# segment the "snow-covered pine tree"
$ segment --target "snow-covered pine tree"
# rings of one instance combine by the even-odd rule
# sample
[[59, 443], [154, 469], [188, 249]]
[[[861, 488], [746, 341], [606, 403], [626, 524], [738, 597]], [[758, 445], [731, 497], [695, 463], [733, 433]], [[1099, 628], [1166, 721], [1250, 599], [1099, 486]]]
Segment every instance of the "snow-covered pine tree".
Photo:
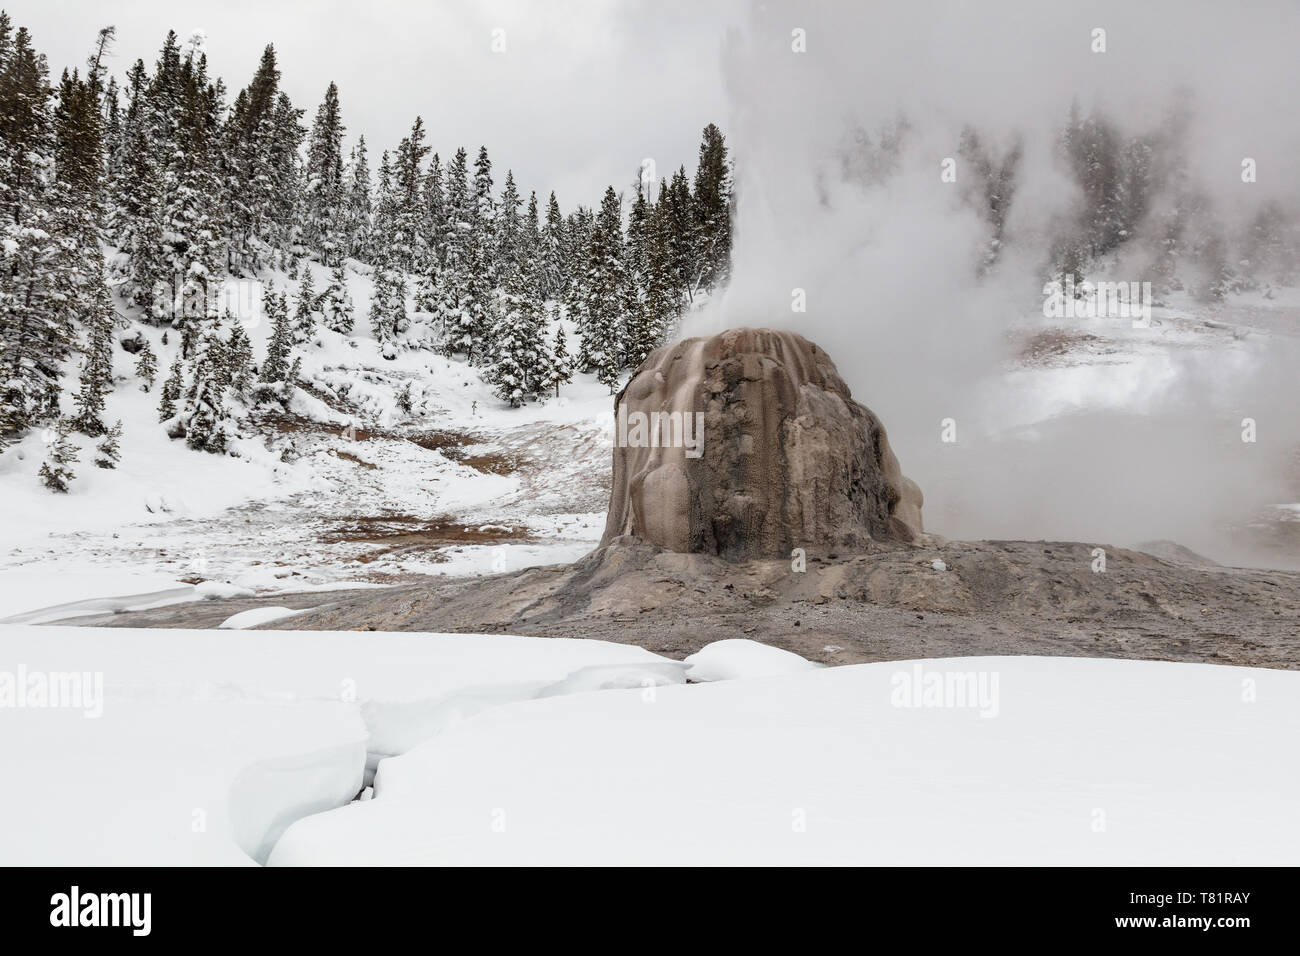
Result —
[[501, 198], [496, 210], [495, 233], [496, 244], [494, 264], [497, 282], [502, 289], [510, 286], [517, 271], [520, 267], [523, 240], [521, 219], [519, 214], [522, 201], [513, 177], [512, 171], [508, 170]]
[[359, 137], [351, 152], [346, 174], [344, 226], [345, 254], [361, 261], [369, 261], [371, 249], [371, 219], [372, 213], [371, 190], [371, 178], [364, 135]]
[[219, 118], [224, 109], [216, 86], [207, 80], [205, 58], [191, 47], [180, 66], [179, 99], [175, 129], [176, 146], [170, 157], [164, 177], [163, 220], [164, 256], [173, 287], [172, 324], [186, 330], [185, 343], [192, 348], [195, 339], [219, 320], [218, 304], [221, 276], [225, 266], [225, 246], [219, 216], [221, 197], [217, 144]]
[[121, 458], [120, 449], [120, 441], [122, 433], [122, 423], [120, 419], [106, 431], [96, 447], [95, 466], [104, 469], [115, 469]]
[[671, 335], [683, 301], [677, 283], [677, 275], [672, 256], [671, 223], [667, 214], [668, 209], [662, 200], [666, 197], [667, 185], [661, 183], [660, 192], [661, 202], [651, 207], [646, 230], [645, 270], [643, 277], [644, 284], [636, 327], [628, 337], [629, 364], [639, 365], [644, 358]]
[[485, 361], [490, 350], [493, 321], [495, 269], [491, 230], [480, 221], [471, 232], [468, 253], [468, 267], [463, 277], [463, 300], [461, 308], [459, 333], [464, 352], [471, 363], [480, 364]]
[[538, 293], [537, 262], [531, 258], [512, 273], [508, 285], [498, 298], [500, 315], [495, 328], [489, 362], [484, 377], [497, 395], [513, 407], [518, 407], [546, 386], [547, 352], [544, 336], [545, 313]]
[[151, 390], [156, 380], [158, 370], [156, 357], [148, 341], [145, 339], [136, 360], [135, 373], [141, 380], [141, 390], [147, 393]]
[[303, 263], [301, 271], [301, 279], [298, 290], [293, 325], [293, 335], [295, 343], [306, 343], [314, 338], [316, 331], [316, 317], [320, 304], [313, 288], [312, 271], [309, 265]]
[[87, 324], [86, 338], [78, 392], [74, 398], [76, 413], [72, 420], [73, 428], [88, 436], [96, 437], [104, 433], [106, 427], [103, 418], [105, 398], [113, 390], [113, 333], [116, 318], [108, 291], [101, 281], [101, 290]]
[[280, 75], [274, 46], [267, 45], [251, 82], [237, 95], [223, 129], [224, 148], [228, 158], [227, 181], [232, 200], [229, 220], [231, 265], [236, 268], [256, 270], [281, 258], [295, 240], [300, 183], [298, 148], [305, 133], [300, 123], [301, 111], [295, 109], [280, 88]]
[[342, 265], [337, 265], [332, 272], [330, 282], [323, 294], [322, 299], [323, 320], [326, 327], [341, 334], [349, 334], [354, 328], [353, 304], [348, 290], [345, 270]]
[[626, 267], [630, 281], [638, 294], [643, 295], [646, 284], [651, 208], [642, 179], [638, 177], [635, 181], [635, 198], [629, 210], [626, 243]]
[[694, 183], [692, 228], [696, 249], [696, 275], [694, 287], [712, 290], [728, 278], [731, 266], [731, 173], [724, 136], [715, 124], [709, 123], [703, 131]]
[[183, 370], [179, 353], [174, 360], [167, 378], [162, 385], [159, 408], [159, 422], [166, 422], [177, 415], [177, 403], [180, 399], [183, 386]]
[[447, 205], [444, 187], [444, 176], [439, 155], [434, 153], [422, 185], [422, 201], [424, 208], [424, 218], [426, 261], [420, 270], [416, 286], [416, 309], [442, 317], [443, 290], [442, 283], [447, 251]]
[[463, 273], [459, 278], [459, 326], [457, 333], [460, 349], [471, 363], [482, 364], [488, 360], [493, 326], [494, 292], [497, 286], [496, 253], [496, 204], [492, 194], [491, 164], [486, 147], [481, 145], [476, 161], [469, 218], [468, 240]]
[[628, 312], [629, 299], [627, 276], [625, 268], [621, 219], [621, 202], [610, 185], [606, 191], [591, 239], [584, 301], [583, 306], [579, 366], [594, 369], [599, 380], [613, 392], [622, 366], [622, 351], [619, 341], [623, 318]]
[[227, 422], [230, 416], [225, 403], [225, 380], [230, 372], [225, 344], [214, 331], [209, 331], [201, 339], [196, 355], [191, 383], [186, 395], [185, 406], [181, 413], [181, 422], [184, 426], [187, 445], [193, 449], [218, 454], [226, 452], [228, 441]]
[[272, 324], [272, 334], [268, 343], [267, 357], [261, 367], [260, 382], [271, 383], [283, 381], [287, 376], [293, 344], [292, 323], [288, 312], [287, 299], [283, 293], [276, 295], [272, 284], [268, 283], [263, 298], [264, 312]]
[[565, 238], [565, 224], [556, 195], [553, 190], [549, 196], [544, 229], [540, 238], [541, 248], [542, 275], [544, 284], [543, 295], [545, 300], [560, 299], [566, 285], [566, 275], [564, 254]]
[[231, 329], [225, 348], [225, 355], [227, 366], [223, 380], [229, 387], [232, 395], [246, 402], [251, 397], [254, 385], [253, 372], [253, 355], [252, 344], [241, 323], [231, 314], [227, 313], [226, 320]]
[[399, 410], [408, 415], [412, 413], [414, 409], [414, 398], [412, 381], [408, 379], [396, 396], [396, 404]]
[[423, 199], [425, 210], [426, 243], [431, 256], [435, 258], [438, 266], [445, 262], [446, 248], [447, 213], [442, 165], [439, 155], [435, 151], [423, 183]]
[[[401, 209], [400, 181], [395, 175], [386, 152], [382, 156], [379, 179], [379, 196], [375, 212], [372, 242], [372, 276], [374, 288], [369, 315], [372, 332], [385, 358], [390, 360], [396, 358], [396, 341], [398, 333], [405, 330], [408, 322], [406, 311], [406, 281], [402, 263], [411, 253], [405, 242], [409, 226]], [[404, 150], [412, 150], [411, 144], [404, 140]]]
[[475, 169], [473, 180], [474, 202], [475, 212], [480, 221], [489, 228], [495, 217], [495, 203], [492, 192], [493, 180], [491, 171], [492, 166], [486, 146], [481, 145], [474, 165]]
[[396, 331], [392, 323], [393, 305], [396, 295], [396, 285], [393, 271], [386, 258], [376, 254], [372, 275], [373, 289], [368, 316], [372, 333], [383, 355], [389, 359], [395, 358], [396, 352], [395, 340]]
[[473, 244], [471, 240], [474, 224], [473, 200], [469, 191], [466, 150], [459, 148], [447, 169], [445, 190], [447, 225], [445, 236], [443, 268], [437, 277], [438, 308], [448, 352], [472, 355], [477, 346], [472, 327], [472, 318], [467, 307]]
[[342, 122], [337, 85], [331, 81], [315, 116], [310, 133], [305, 170], [306, 183], [303, 192], [303, 240], [308, 249], [315, 253], [323, 265], [329, 266], [341, 261], [345, 244], [346, 197], [342, 151], [342, 139], [346, 129]]
[[680, 167], [669, 184], [666, 197], [661, 194], [660, 213], [664, 216], [661, 225], [667, 232], [669, 254], [677, 296], [685, 302], [691, 301], [696, 277], [698, 273], [694, 226], [694, 205], [684, 167]]
[[302, 363], [301, 356], [294, 356], [284, 382], [282, 384], [280, 390], [282, 400], [288, 402], [291, 398], [294, 390], [301, 377]]
[[563, 325], [557, 325], [554, 343], [547, 356], [547, 364], [543, 380], [543, 387], [548, 390], [553, 389], [558, 399], [560, 386], [572, 381], [573, 365], [572, 360], [568, 353]]
[[578, 323], [578, 332], [581, 339], [585, 321], [584, 308], [591, 239], [595, 223], [594, 213], [590, 208], [581, 205], [566, 218], [560, 253], [562, 262], [563, 286], [556, 296]]
[[282, 91], [277, 98], [274, 116], [270, 169], [274, 201], [270, 207], [274, 226], [274, 239], [285, 256], [296, 256], [304, 252], [301, 242], [301, 186], [302, 182], [300, 148], [307, 132], [300, 122], [305, 111], [293, 107], [289, 97]]
[[57, 493], [68, 493], [69, 484], [75, 477], [71, 466], [79, 460], [79, 451], [70, 438], [71, 428], [68, 423], [60, 421], [53, 428], [52, 440], [49, 442], [45, 459], [38, 473], [43, 485], [50, 490]]
[[153, 109], [149, 94], [149, 77], [143, 61], [138, 59], [127, 74], [127, 107], [122, 125], [120, 154], [116, 161], [116, 173], [110, 185], [111, 197], [110, 220], [119, 254], [113, 269], [121, 281], [122, 291], [132, 303], [144, 310], [145, 318], [153, 318], [155, 286], [163, 278], [161, 220], [161, 174], [155, 148], [150, 139]]
[[540, 211], [537, 197], [535, 191], [530, 193], [525, 214], [521, 223], [521, 235], [519, 245], [519, 262], [531, 262], [529, 270], [533, 277], [539, 301], [546, 302], [546, 285], [545, 264], [542, 253]]
[[[3, 223], [0, 278], [0, 342], [4, 346], [0, 361], [0, 445], [33, 426], [53, 419], [58, 414], [60, 364], [71, 346], [72, 332], [66, 309], [68, 280], [65, 251], [58, 234], [54, 176], [56, 147], [45, 59], [34, 51], [27, 29], [20, 27], [6, 43], [0, 70], [0, 213]], [[10, 30], [7, 16], [2, 29]]]
[[388, 234], [385, 238], [389, 245], [388, 253], [392, 264], [404, 273], [422, 273], [429, 260], [428, 237], [428, 210], [423, 193], [425, 177], [422, 169], [424, 156], [430, 151], [424, 143], [425, 132], [422, 119], [417, 115], [409, 135], [403, 138], [393, 159], [391, 207], [388, 211]]
[[[82, 80], [75, 69], [70, 75], [65, 69], [58, 88], [54, 113], [55, 149], [55, 178], [51, 192], [52, 224], [62, 240], [58, 276], [62, 288], [69, 329], [75, 319], [84, 319], [105, 310], [104, 303], [108, 298], [100, 241], [103, 218], [102, 171], [102, 135], [98, 80]], [[106, 310], [111, 316], [111, 304]]]

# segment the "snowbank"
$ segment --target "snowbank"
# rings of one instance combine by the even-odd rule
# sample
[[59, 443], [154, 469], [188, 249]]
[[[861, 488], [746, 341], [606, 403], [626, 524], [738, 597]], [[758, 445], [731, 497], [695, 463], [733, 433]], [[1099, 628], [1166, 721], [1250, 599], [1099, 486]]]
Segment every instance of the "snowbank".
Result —
[[46, 571], [0, 571], [0, 623], [39, 623], [78, 616], [166, 604], [195, 598], [194, 588], [167, 575], [128, 571], [67, 571], [51, 568]]
[[690, 681], [704, 682], [795, 674], [822, 666], [809, 661], [794, 653], [746, 639], [728, 639], [711, 643], [696, 653], [687, 657], [684, 662], [689, 667], [685, 675]]
[[[695, 864], [1294, 865], [1300, 858], [1300, 832], [1294, 812], [1300, 765], [1286, 758], [1300, 729], [1300, 673], [1174, 663], [1021, 657], [953, 659], [829, 668], [775, 678], [550, 698], [494, 708], [379, 766], [374, 799], [295, 822], [270, 856], [272, 865], [313, 864]], [[935, 675], [941, 688], [967, 676], [999, 697], [996, 718], [913, 686], [918, 666], [924, 686]]]
[[[661, 659], [639, 648], [589, 641], [498, 636], [315, 632], [307, 633], [0, 626], [0, 683], [8, 675], [70, 673], [99, 676], [103, 694], [96, 707], [0, 706], [0, 764], [13, 770], [9, 786], [0, 789], [0, 819], [21, 824], [0, 827], [0, 860], [9, 865], [123, 865], [244, 864], [265, 859], [284, 827], [297, 818], [346, 803], [362, 788], [371, 737], [360, 708], [373, 700], [404, 701], [417, 712], [493, 689], [497, 703], [526, 699], [585, 667], [625, 664], [635, 667]], [[404, 730], [406, 746], [439, 731], [436, 725]]]
[[241, 629], [254, 627], [293, 616], [303, 612], [280, 606], [266, 606], [252, 609], [234, 614], [218, 625], [219, 629]]

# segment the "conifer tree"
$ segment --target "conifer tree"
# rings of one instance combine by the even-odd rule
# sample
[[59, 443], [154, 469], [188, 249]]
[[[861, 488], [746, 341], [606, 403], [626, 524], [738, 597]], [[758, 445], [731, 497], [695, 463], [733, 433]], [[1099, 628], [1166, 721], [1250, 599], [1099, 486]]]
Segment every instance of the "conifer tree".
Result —
[[156, 380], [157, 374], [157, 362], [156, 357], [148, 341], [145, 339], [136, 361], [135, 373], [141, 380], [141, 390], [147, 393], [151, 390]]
[[594, 369], [599, 380], [613, 391], [622, 365], [622, 356], [619, 341], [622, 320], [628, 309], [629, 301], [627, 277], [624, 263], [620, 203], [611, 185], [606, 191], [591, 239], [584, 300], [581, 307], [581, 343], [578, 366]]
[[496, 246], [494, 269], [497, 282], [503, 287], [508, 286], [519, 268], [523, 249], [523, 231], [519, 213], [522, 202], [515, 184], [512, 171], [508, 170], [501, 198], [496, 210], [495, 234]]
[[563, 325], [558, 325], [553, 345], [549, 352], [548, 361], [543, 380], [543, 387], [547, 389], [554, 389], [555, 396], [559, 398], [559, 391], [561, 384], [572, 382], [572, 361], [568, 353]]
[[159, 410], [159, 422], [166, 422], [177, 415], [177, 403], [180, 398], [183, 385], [183, 371], [180, 357], [178, 353], [171, 367], [168, 377], [164, 382], [161, 392]]
[[369, 261], [371, 246], [371, 219], [372, 213], [371, 190], [371, 178], [364, 135], [359, 137], [351, 152], [346, 174], [344, 228], [345, 254], [361, 261]]
[[473, 266], [473, 248], [474, 212], [473, 199], [469, 191], [466, 150], [460, 148], [446, 171], [446, 205], [447, 223], [444, 265], [438, 278], [439, 312], [449, 352], [459, 352], [471, 357], [479, 344], [474, 335], [473, 316], [469, 307], [470, 273]]
[[540, 238], [541, 248], [540, 260], [542, 264], [543, 299], [557, 299], [561, 296], [566, 284], [565, 254], [565, 223], [555, 194], [552, 190], [549, 197], [544, 230]]
[[113, 389], [112, 353], [115, 318], [106, 288], [103, 288], [94, 312], [89, 320], [84, 360], [81, 367], [79, 391], [75, 397], [76, 413], [72, 423], [75, 429], [91, 437], [102, 435], [106, 427], [102, 418], [106, 397]]
[[345, 185], [342, 152], [342, 139], [346, 129], [342, 121], [337, 85], [331, 82], [315, 115], [310, 134], [305, 172], [306, 182], [304, 193], [304, 244], [315, 253], [323, 265], [330, 265], [341, 259], [346, 241], [344, 234], [345, 206]]
[[530, 193], [525, 214], [521, 223], [521, 232], [518, 257], [520, 262], [529, 263], [528, 269], [535, 287], [534, 291], [539, 301], [544, 303], [546, 299], [546, 281], [541, 232], [540, 209], [535, 191]]
[[254, 385], [253, 374], [253, 355], [252, 344], [242, 325], [231, 316], [227, 315], [227, 320], [231, 325], [230, 335], [225, 347], [225, 354], [227, 365], [225, 373], [222, 378], [223, 383], [229, 386], [232, 395], [242, 400], [247, 400], [252, 394]]
[[323, 295], [323, 307], [324, 325], [333, 331], [343, 334], [350, 333], [354, 327], [353, 304], [348, 290], [344, 267], [340, 265], [333, 269], [330, 282]]
[[181, 416], [187, 444], [192, 449], [218, 454], [226, 452], [228, 441], [227, 422], [230, 416], [225, 403], [226, 386], [222, 383], [230, 371], [224, 344], [214, 330], [203, 336], [197, 352], [192, 379]]
[[316, 334], [316, 313], [319, 307], [319, 303], [313, 288], [311, 268], [304, 263], [301, 273], [301, 279], [297, 295], [293, 333], [294, 341], [298, 343], [309, 342]]
[[424, 144], [424, 128], [422, 119], [417, 116], [410, 132], [400, 143], [393, 163], [387, 225], [388, 234], [384, 238], [388, 244], [387, 255], [392, 266], [405, 272], [422, 272], [429, 259], [427, 213], [423, 191], [425, 176], [422, 170], [423, 160], [430, 148]]
[[68, 493], [69, 484], [75, 477], [71, 466], [79, 460], [79, 451], [70, 439], [71, 427], [66, 423], [61, 421], [55, 426], [53, 437], [48, 446], [46, 458], [38, 473], [43, 485], [50, 490], [57, 493]]
[[95, 466], [104, 469], [115, 469], [120, 459], [120, 440], [122, 433], [122, 422], [118, 419], [105, 433], [96, 448]]
[[301, 356], [294, 356], [285, 379], [281, 387], [281, 396], [284, 401], [289, 401], [298, 382], [301, 378], [302, 362]]
[[[402, 264], [411, 254], [407, 241], [411, 231], [401, 208], [402, 179], [395, 175], [385, 152], [381, 162], [379, 181], [379, 197], [374, 220], [372, 274], [374, 289], [369, 315], [372, 331], [384, 357], [390, 360], [396, 358], [396, 339], [399, 332], [405, 331], [408, 323], [406, 308], [407, 286]], [[408, 137], [403, 146], [409, 155], [413, 149]]]
[[0, 341], [5, 346], [0, 358], [0, 441], [12, 439], [29, 427], [54, 419], [58, 412], [60, 366], [73, 341], [69, 301], [68, 249], [60, 240], [60, 208], [56, 201], [55, 158], [56, 144], [45, 59], [33, 49], [27, 29], [20, 27], [8, 42], [0, 67], [0, 209], [3, 223], [3, 267], [0, 271]]
[[709, 123], [703, 131], [694, 181], [692, 230], [695, 245], [696, 273], [693, 288], [712, 290], [729, 277], [731, 265], [731, 173], [724, 136], [715, 124]]
[[509, 285], [499, 299], [500, 316], [494, 332], [489, 362], [483, 377], [493, 386], [495, 394], [516, 408], [544, 387], [547, 369], [547, 354], [543, 331], [545, 317], [534, 272], [536, 268], [535, 260], [530, 259], [512, 274]]
[[225, 244], [218, 216], [221, 200], [217, 145], [219, 117], [224, 108], [216, 86], [208, 81], [204, 56], [189, 51], [182, 62], [177, 83], [174, 131], [175, 147], [168, 158], [163, 181], [163, 238], [164, 260], [172, 284], [171, 323], [187, 331], [186, 342], [191, 348], [195, 337], [218, 320], [217, 306], [220, 277], [225, 268]]
[[272, 334], [268, 343], [267, 357], [261, 367], [260, 381], [264, 383], [282, 382], [287, 376], [293, 343], [292, 326], [288, 311], [287, 300], [283, 293], [276, 295], [273, 287], [269, 282], [264, 294], [264, 311], [272, 324]]
[[691, 301], [697, 272], [697, 263], [694, 224], [694, 205], [684, 167], [680, 167], [668, 185], [667, 195], [661, 199], [662, 228], [667, 230], [669, 258], [677, 296], [685, 301]]
[[[667, 215], [667, 207], [661, 202], [653, 207], [647, 222], [643, 291], [634, 323], [627, 336], [628, 364], [635, 368], [652, 351], [665, 341], [671, 333], [682, 302], [677, 283], [677, 275], [672, 256], [671, 224]], [[661, 198], [667, 193], [665, 184], [660, 191]]]
[[447, 212], [442, 165], [439, 155], [435, 152], [432, 157], [429, 168], [423, 183], [423, 198], [425, 209], [426, 245], [439, 266], [445, 262], [446, 246]]
[[587, 275], [591, 241], [595, 224], [594, 212], [589, 208], [581, 205], [566, 218], [561, 254], [563, 264], [564, 282], [559, 297], [568, 310], [578, 320], [578, 331], [581, 338], [584, 320], [583, 307], [586, 297]]
[[447, 203], [444, 188], [444, 178], [439, 154], [434, 153], [422, 186], [422, 200], [424, 208], [423, 222], [425, 231], [424, 244], [426, 252], [425, 261], [419, 271], [416, 289], [416, 308], [445, 318], [443, 314], [444, 291], [443, 286], [447, 249]]

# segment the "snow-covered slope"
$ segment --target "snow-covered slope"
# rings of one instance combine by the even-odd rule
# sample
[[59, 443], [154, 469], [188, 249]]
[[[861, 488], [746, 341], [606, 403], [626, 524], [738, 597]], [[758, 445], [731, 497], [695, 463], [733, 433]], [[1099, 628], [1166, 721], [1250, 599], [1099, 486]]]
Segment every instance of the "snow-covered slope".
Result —
[[[225, 580], [266, 592], [343, 581], [383, 581], [412, 574], [483, 573], [572, 559], [586, 552], [601, 533], [610, 440], [609, 389], [584, 374], [549, 399], [512, 410], [497, 398], [468, 363], [421, 348], [399, 349], [392, 361], [382, 357], [365, 319], [373, 286], [364, 266], [353, 263], [347, 273], [357, 324], [346, 336], [320, 327], [316, 340], [299, 346], [304, 387], [296, 390], [286, 412], [267, 405], [242, 420], [230, 456], [200, 453], [167, 436], [157, 414], [160, 387], [179, 345], [179, 333], [136, 322], [117, 339], [140, 333], [158, 358], [159, 380], [147, 394], [134, 374], [134, 356], [114, 346], [116, 388], [107, 398], [106, 421], [123, 420], [122, 461], [114, 471], [93, 467], [94, 441], [73, 435], [82, 452], [68, 495], [51, 494], [36, 478], [53, 432], [34, 432], [0, 456], [0, 570], [19, 568], [53, 577], [110, 566], [173, 578]], [[235, 282], [225, 300], [252, 340], [255, 360], [264, 357], [270, 330], [260, 303], [265, 283], [294, 292], [287, 275], [272, 270], [258, 280]], [[76, 362], [67, 364], [65, 401], [76, 391]], [[420, 313], [413, 313], [412, 342], [428, 332]], [[319, 266], [304, 263], [321, 286], [328, 273]], [[398, 398], [409, 391], [411, 408], [404, 412]]]

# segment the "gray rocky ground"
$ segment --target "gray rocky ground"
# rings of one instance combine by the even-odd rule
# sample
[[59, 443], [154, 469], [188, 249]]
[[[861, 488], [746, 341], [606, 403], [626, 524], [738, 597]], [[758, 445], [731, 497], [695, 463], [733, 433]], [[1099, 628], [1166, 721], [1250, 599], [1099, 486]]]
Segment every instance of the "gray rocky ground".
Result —
[[108, 626], [213, 627], [236, 612], [267, 604], [313, 609], [292, 619], [293, 629], [481, 632], [592, 638], [640, 645], [671, 657], [682, 657], [717, 639], [743, 637], [786, 648], [818, 661], [837, 664], [920, 657], [1025, 654], [1152, 659], [1300, 669], [1300, 574], [1217, 567], [1183, 551], [1175, 561], [1141, 552], [1106, 547], [1106, 571], [1093, 572], [1095, 544], [1011, 541], [947, 542], [936, 539], [922, 546], [897, 546], [867, 554], [808, 554], [805, 571], [795, 571], [788, 560], [733, 564], [701, 555], [678, 554], [620, 540], [571, 565], [532, 568], [511, 574], [469, 579], [434, 578], [379, 591], [341, 591], [200, 602], [77, 621]]

